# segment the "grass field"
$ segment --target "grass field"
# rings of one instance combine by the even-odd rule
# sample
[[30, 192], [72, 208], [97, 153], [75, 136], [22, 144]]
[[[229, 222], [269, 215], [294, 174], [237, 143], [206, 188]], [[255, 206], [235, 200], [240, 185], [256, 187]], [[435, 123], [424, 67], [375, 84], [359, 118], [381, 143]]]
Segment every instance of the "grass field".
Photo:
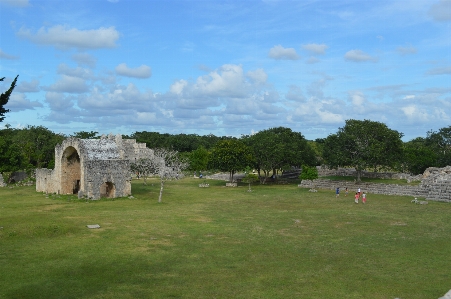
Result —
[[[48, 196], [34, 191], [34, 187], [0, 188], [0, 298], [287, 298], [392, 298], [411, 299], [440, 298], [451, 288], [451, 204], [431, 202], [427, 205], [411, 204], [412, 197], [369, 195], [367, 204], [353, 204], [353, 196], [335, 198], [334, 191], [309, 192], [294, 185], [252, 186], [253, 192], [247, 192], [247, 184], [237, 188], [225, 188], [222, 181], [208, 181], [210, 188], [198, 188], [199, 180], [187, 178], [166, 184], [162, 203], [158, 204], [159, 182], [150, 180], [154, 185], [145, 185], [135, 180], [132, 188], [134, 198], [104, 199], [97, 201], [78, 200], [75, 196]], [[101, 229], [87, 229], [87, 224], [99, 224]]]

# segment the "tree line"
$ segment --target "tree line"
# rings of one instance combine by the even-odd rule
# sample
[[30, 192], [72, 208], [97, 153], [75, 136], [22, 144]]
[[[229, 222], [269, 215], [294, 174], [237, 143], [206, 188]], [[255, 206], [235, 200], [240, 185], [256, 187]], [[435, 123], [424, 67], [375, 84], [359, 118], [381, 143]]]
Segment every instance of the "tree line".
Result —
[[[428, 132], [426, 137], [419, 137], [407, 142], [401, 140], [403, 134], [389, 128], [383, 123], [367, 120], [351, 120], [346, 121], [345, 126], [338, 129], [336, 133], [320, 139], [308, 140], [300, 133], [284, 127], [270, 128], [251, 135], [243, 135], [239, 138], [226, 136], [187, 134], [172, 134], [142, 131], [123, 136], [123, 138], [131, 138], [145, 144], [150, 148], [164, 148], [177, 151], [182, 158], [189, 162], [189, 170], [194, 171], [218, 170], [227, 171], [231, 176], [247, 167], [258, 170], [259, 176], [264, 179], [270, 177], [275, 171], [303, 166], [327, 165], [331, 167], [355, 167], [358, 173], [364, 170], [391, 170], [416, 174], [423, 173], [427, 167], [443, 167], [451, 164], [451, 126]], [[42, 126], [28, 126], [17, 130], [7, 125], [0, 132], [0, 172], [8, 172], [38, 168], [54, 168], [54, 147], [68, 137], [89, 138], [100, 138], [99, 133], [82, 131], [67, 135], [56, 133]]]

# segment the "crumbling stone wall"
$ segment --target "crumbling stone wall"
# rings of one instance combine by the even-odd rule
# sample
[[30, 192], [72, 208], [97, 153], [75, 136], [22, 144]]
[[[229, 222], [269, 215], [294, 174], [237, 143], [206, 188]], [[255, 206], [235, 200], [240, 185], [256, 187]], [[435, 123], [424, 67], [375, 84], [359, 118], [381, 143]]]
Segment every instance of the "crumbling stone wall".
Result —
[[107, 182], [114, 186], [115, 191], [114, 196], [104, 196], [105, 197], [121, 197], [131, 195], [131, 187], [129, 165], [129, 161], [125, 160], [94, 160], [87, 163], [85, 171], [86, 175], [86, 184], [87, 186], [84, 190], [85, 195], [90, 198], [101, 198], [103, 193], [105, 195]]
[[324, 189], [335, 190], [338, 186], [343, 194], [347, 186], [350, 195], [353, 195], [360, 188], [362, 192], [370, 193], [374, 194], [397, 195], [401, 195], [419, 197], [427, 197], [428, 193], [427, 189], [423, 188], [419, 185], [415, 186], [405, 185], [392, 184], [372, 183], [367, 183], [361, 182], [361, 183], [346, 181], [331, 180], [321, 179], [317, 179], [313, 180], [303, 180], [299, 186], [303, 188]]
[[7, 186], [4, 182], [2, 173], [0, 173], [0, 187], [6, 187]]
[[97, 199], [103, 197], [119, 197], [126, 196], [131, 194], [130, 174], [130, 163], [138, 159], [149, 156], [153, 154], [152, 150], [148, 149], [145, 144], [136, 143], [136, 140], [129, 139], [123, 140], [121, 135], [114, 136], [111, 134], [107, 136], [103, 135], [100, 139], [81, 139], [72, 137], [65, 140], [60, 144], [55, 147], [55, 170], [43, 169], [37, 169], [36, 174], [36, 190], [40, 192], [46, 192], [64, 194], [77, 194], [87, 196], [88, 198]]
[[[422, 175], [414, 176], [405, 173], [385, 172], [362, 171], [361, 176], [367, 178], [393, 179], [405, 179], [409, 181], [418, 181], [422, 179]], [[346, 168], [330, 169], [324, 166], [317, 166], [318, 174], [320, 176], [348, 176], [357, 177], [357, 171], [353, 168]]]
[[338, 181], [322, 179], [310, 180], [303, 180], [299, 186], [305, 188], [313, 188], [335, 190], [338, 186], [342, 192], [348, 187], [349, 193], [352, 194], [359, 188], [367, 193], [393, 195], [404, 195], [418, 197], [423, 197], [429, 200], [451, 202], [451, 165], [443, 168], [438, 168], [432, 167], [427, 169], [420, 178], [421, 180], [419, 185], [412, 186], [408, 185], [386, 184], [343, 181]]

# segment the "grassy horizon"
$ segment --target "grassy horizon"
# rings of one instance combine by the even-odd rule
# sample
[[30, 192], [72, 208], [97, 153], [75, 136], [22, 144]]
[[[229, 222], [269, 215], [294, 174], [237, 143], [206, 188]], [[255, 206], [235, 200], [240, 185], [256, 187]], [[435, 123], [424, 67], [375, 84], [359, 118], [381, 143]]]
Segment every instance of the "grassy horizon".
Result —
[[[411, 197], [368, 194], [367, 204], [353, 204], [353, 196], [335, 198], [334, 191], [323, 190], [313, 193], [293, 185], [252, 185], [252, 192], [247, 192], [247, 184], [237, 188], [225, 188], [225, 182], [209, 180], [210, 188], [199, 188], [198, 184], [205, 180], [187, 178], [166, 183], [162, 203], [158, 203], [159, 182], [152, 178], [147, 186], [134, 180], [132, 188], [134, 198], [104, 199], [97, 201], [80, 200], [73, 196], [46, 195], [34, 191], [34, 187], [0, 188], [0, 298], [328, 298], [440, 298], [451, 288], [449, 277], [451, 246], [450, 204], [437, 202], [421, 205], [410, 203]], [[101, 229], [87, 229], [87, 224], [99, 224]]]

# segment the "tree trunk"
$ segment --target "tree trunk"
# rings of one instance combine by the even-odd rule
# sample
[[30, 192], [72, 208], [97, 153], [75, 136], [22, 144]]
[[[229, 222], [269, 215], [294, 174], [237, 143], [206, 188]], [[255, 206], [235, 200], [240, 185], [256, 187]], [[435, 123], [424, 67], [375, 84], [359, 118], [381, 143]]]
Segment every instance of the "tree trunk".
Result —
[[158, 202], [161, 203], [162, 201], [162, 197], [164, 186], [164, 180], [161, 180], [160, 191], [159, 195], [159, 199]]
[[361, 182], [361, 170], [360, 169], [356, 169], [357, 177], [357, 182]]
[[262, 184], [265, 184], [268, 177], [269, 171], [263, 170], [264, 174], [264, 178]]
[[229, 182], [232, 183], [233, 183], [233, 181], [234, 171], [230, 171], [229, 176]]

